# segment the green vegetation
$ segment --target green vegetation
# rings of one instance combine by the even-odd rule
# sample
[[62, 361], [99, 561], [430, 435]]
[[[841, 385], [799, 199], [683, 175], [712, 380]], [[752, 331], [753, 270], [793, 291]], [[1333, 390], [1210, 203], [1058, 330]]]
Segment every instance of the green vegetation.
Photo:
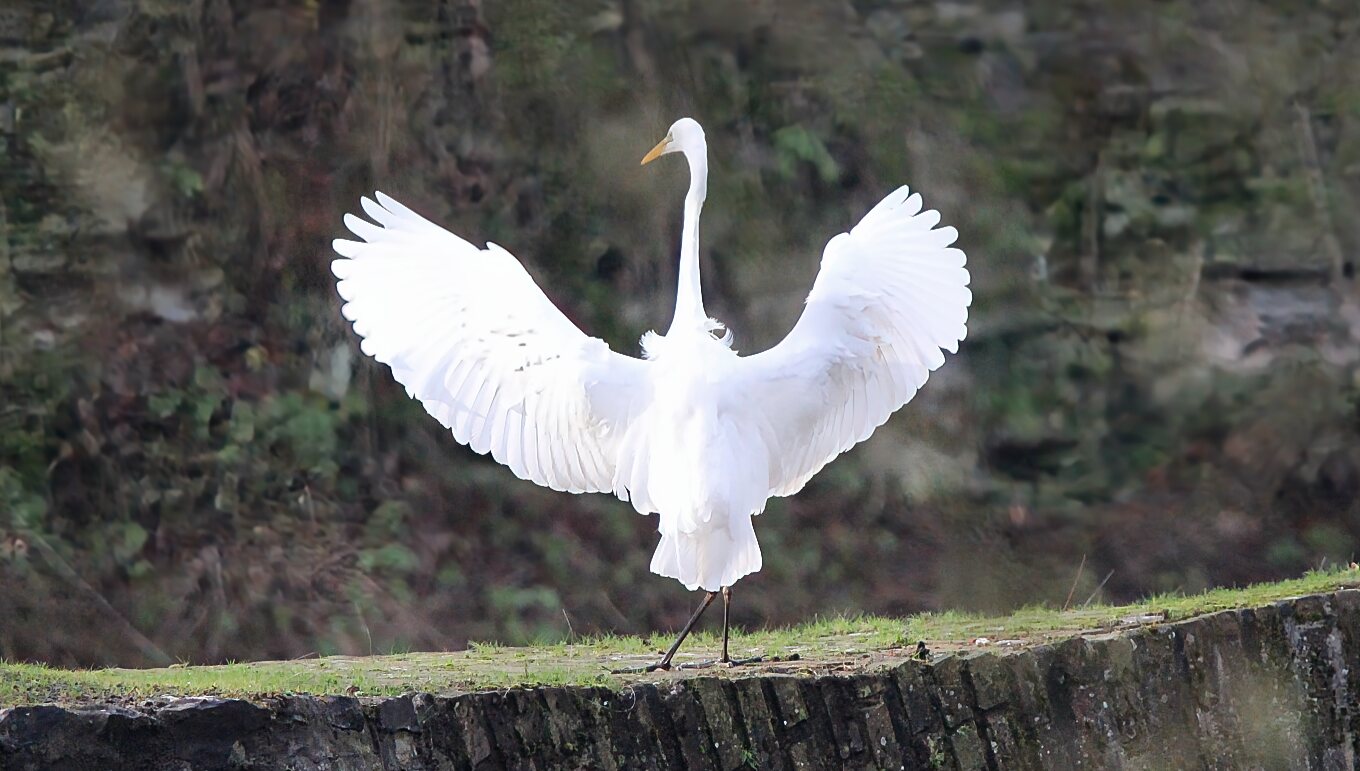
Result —
[[712, 171], [702, 233], [705, 300], [749, 353], [781, 338], [811, 286], [823, 245], [896, 185], [909, 184], [958, 231], [974, 280], [968, 340], [910, 406], [757, 521], [765, 568], [738, 587], [737, 622], [788, 626], [817, 612], [898, 616], [938, 606], [994, 615], [1068, 596], [1120, 603], [1151, 594], [1273, 580], [1356, 558], [1360, 543], [1360, 328], [1350, 314], [1360, 201], [1360, 42], [1350, 4], [1247, 1], [1232, 15], [1191, 0], [1139, 3], [986, 2], [590, 3], [446, 3], [236, 2], [228, 25], [196, 3], [128, 0], [93, 35], [73, 3], [6, 3], [0, 81], [0, 581], [0, 658], [83, 668], [398, 653], [489, 639], [520, 645], [668, 627], [687, 617], [692, 600], [676, 583], [647, 574], [656, 525], [609, 496], [566, 496], [536, 488], [455, 443], [358, 344], [339, 312], [327, 249], [361, 194], [380, 188], [470, 239], [508, 247], [570, 318], [624, 352], [670, 316], [684, 164], [637, 165], [671, 120], [691, 114], [707, 127]]
[[[474, 644], [469, 650], [365, 657], [339, 657], [205, 666], [69, 671], [29, 664], [0, 663], [0, 704], [128, 701], [158, 695], [211, 695], [253, 697], [294, 693], [378, 696], [420, 691], [484, 690], [537, 685], [598, 685], [617, 688], [631, 682], [682, 676], [673, 673], [621, 674], [616, 672], [649, 664], [669, 639], [661, 634], [647, 638], [610, 636], [554, 645], [519, 647]], [[1075, 635], [1176, 620], [1230, 608], [1258, 606], [1293, 597], [1360, 586], [1360, 569], [1312, 572], [1299, 579], [1235, 589], [1218, 589], [1194, 596], [1165, 595], [1123, 606], [1091, 606], [1073, 609], [1027, 608], [1006, 617], [992, 618], [953, 612], [899, 619], [865, 616], [818, 620], [801, 626], [735, 634], [731, 645], [735, 656], [767, 656], [768, 663], [735, 669], [705, 668], [704, 674], [739, 674], [775, 666], [783, 671], [847, 671], [893, 663], [915, 655], [917, 641], [925, 641], [935, 656], [964, 649], [1012, 650]], [[697, 632], [677, 659], [682, 665], [712, 658], [720, 641], [712, 632]]]

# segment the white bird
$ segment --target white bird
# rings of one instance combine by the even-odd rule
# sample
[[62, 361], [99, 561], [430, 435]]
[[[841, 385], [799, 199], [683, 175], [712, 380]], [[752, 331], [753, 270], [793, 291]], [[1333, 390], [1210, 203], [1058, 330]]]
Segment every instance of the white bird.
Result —
[[820, 270], [796, 326], [777, 346], [755, 355], [741, 356], [731, 349], [731, 336], [703, 310], [697, 224], [706, 195], [707, 151], [704, 131], [695, 120], [682, 117], [641, 162], [679, 151], [689, 164], [690, 184], [685, 201], [675, 313], [667, 334], [646, 333], [641, 340], [643, 359], [622, 355], [581, 331], [550, 302], [517, 259], [494, 242], [481, 249], [381, 193], [360, 203], [376, 225], [347, 213], [344, 222], [359, 240], [335, 240], [332, 269], [363, 352], [390, 366], [393, 375], [459, 442], [498, 460], [517, 476], [558, 491], [611, 493], [645, 514], [658, 513], [660, 538], [650, 569], [707, 594], [656, 669], [668, 669], [677, 648], [720, 591], [724, 597], [723, 662], [729, 663], [727, 617], [733, 584], [763, 565], [752, 521], [770, 497], [794, 495], [827, 463], [867, 437], [911, 398], [966, 335], [970, 278], [954, 227], [936, 227], [941, 217], [904, 186], [884, 197], [855, 227], [830, 239], [824, 250]]

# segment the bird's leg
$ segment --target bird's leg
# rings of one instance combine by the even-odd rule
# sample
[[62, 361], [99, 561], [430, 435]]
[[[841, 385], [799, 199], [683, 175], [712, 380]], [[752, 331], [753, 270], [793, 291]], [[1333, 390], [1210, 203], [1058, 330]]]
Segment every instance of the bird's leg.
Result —
[[728, 664], [732, 663], [729, 655], [729, 615], [732, 591], [730, 586], [722, 587], [723, 607], [722, 642], [722, 654], [719, 662], [723, 664]]
[[[765, 657], [759, 656], [735, 660], [729, 656], [729, 616], [732, 590], [730, 586], [722, 588], [723, 602], [723, 637], [722, 654], [717, 663], [728, 667], [761, 662]], [[795, 653], [794, 658], [798, 658]]]
[[658, 663], [647, 667], [645, 671], [649, 672], [657, 670], [670, 670], [671, 662], [676, 652], [693, 628], [705, 610], [712, 604], [718, 593], [714, 591], [710, 591], [695, 611], [670, 648]]

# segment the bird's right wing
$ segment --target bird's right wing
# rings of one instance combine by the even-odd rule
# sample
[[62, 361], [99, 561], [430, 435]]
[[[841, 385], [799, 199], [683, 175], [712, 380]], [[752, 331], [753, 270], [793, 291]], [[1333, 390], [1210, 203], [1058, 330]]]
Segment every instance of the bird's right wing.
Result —
[[363, 209], [378, 225], [347, 214], [345, 224], [361, 241], [337, 239], [333, 246], [341, 258], [332, 263], [345, 314], [362, 340], [362, 351], [391, 367], [394, 377], [461, 443], [492, 456], [520, 477], [554, 489], [573, 492], [612, 491], [618, 444], [648, 390], [644, 361], [615, 353], [601, 340], [586, 336], [552, 304], [515, 257], [494, 243], [481, 250], [380, 192], [376, 200], [362, 199]]
[[958, 236], [953, 227], [935, 228], [941, 218], [935, 210], [922, 211], [922, 198], [904, 186], [886, 197], [849, 232], [834, 236], [825, 248], [821, 268], [800, 319], [784, 340], [767, 351], [739, 359], [733, 384], [734, 408], [754, 415], [770, 458], [770, 495], [793, 495], [828, 462], [865, 438], [909, 400], [944, 361], [943, 349], [954, 353], [964, 337], [971, 294], [964, 252], [950, 246]]

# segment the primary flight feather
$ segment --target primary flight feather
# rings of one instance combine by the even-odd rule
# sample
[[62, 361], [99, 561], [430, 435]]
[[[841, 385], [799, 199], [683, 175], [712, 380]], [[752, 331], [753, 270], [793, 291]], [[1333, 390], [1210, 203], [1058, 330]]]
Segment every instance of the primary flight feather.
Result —
[[964, 337], [971, 296], [964, 252], [952, 246], [958, 233], [904, 186], [889, 194], [853, 228], [830, 239], [803, 313], [789, 335], [771, 350], [740, 357], [703, 308], [698, 261], [698, 218], [706, 195], [707, 151], [703, 130], [693, 119], [681, 118], [642, 162], [679, 151], [690, 167], [690, 188], [685, 200], [676, 309], [668, 332], [643, 336], [644, 359], [621, 355], [579, 329], [552, 304], [515, 257], [495, 243], [480, 249], [381, 193], [360, 203], [372, 222], [347, 214], [344, 223], [359, 240], [335, 240], [332, 268], [363, 352], [391, 367], [394, 376], [459, 442], [508, 466], [516, 476], [564, 492], [611, 492], [645, 514], [658, 513], [661, 538], [650, 569], [708, 594], [666, 656], [654, 668], [666, 668], [688, 631], [721, 590], [725, 601], [723, 661], [728, 661], [726, 611], [732, 583], [762, 567], [752, 521], [770, 497], [792, 495], [832, 459], [864, 439], [912, 397]]

